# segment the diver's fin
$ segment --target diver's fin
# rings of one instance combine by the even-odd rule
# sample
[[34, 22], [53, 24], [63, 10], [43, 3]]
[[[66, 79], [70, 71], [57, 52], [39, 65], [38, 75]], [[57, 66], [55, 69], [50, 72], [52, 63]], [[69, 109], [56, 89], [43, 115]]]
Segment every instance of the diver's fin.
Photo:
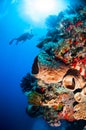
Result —
[[12, 39], [9, 43], [10, 46], [12, 44], [14, 40], [15, 40], [17, 39]]

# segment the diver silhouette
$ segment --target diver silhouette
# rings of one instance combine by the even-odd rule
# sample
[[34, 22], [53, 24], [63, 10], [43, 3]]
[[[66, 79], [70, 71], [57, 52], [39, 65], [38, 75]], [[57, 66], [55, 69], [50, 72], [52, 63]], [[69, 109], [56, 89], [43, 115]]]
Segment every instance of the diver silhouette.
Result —
[[27, 33], [29, 32], [25, 33], [16, 38], [13, 38], [9, 43], [10, 46], [16, 39], [16, 44], [15, 42], [16, 46], [19, 42], [23, 41], [24, 42], [27, 40], [31, 40], [32, 39], [34, 35], [31, 33]]

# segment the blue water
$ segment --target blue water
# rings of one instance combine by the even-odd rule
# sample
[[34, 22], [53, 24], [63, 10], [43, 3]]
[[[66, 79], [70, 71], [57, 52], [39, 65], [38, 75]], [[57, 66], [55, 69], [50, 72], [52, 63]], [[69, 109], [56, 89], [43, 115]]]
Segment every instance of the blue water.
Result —
[[[0, 8], [0, 128], [1, 126], [0, 130], [38, 130], [65, 130], [64, 126], [66, 128], [65, 121], [63, 126], [59, 128], [52, 128], [42, 119], [35, 118], [35, 119], [28, 117], [28, 116], [25, 111], [27, 104], [27, 99], [26, 97], [21, 90], [20, 86], [20, 82], [23, 76], [25, 76], [27, 72], [31, 72], [31, 67], [35, 57], [39, 52], [39, 50], [36, 46], [36, 45], [38, 42], [37, 38], [44, 34], [46, 30], [41, 27], [42, 26], [37, 26], [33, 24], [33, 31], [35, 35], [29, 42], [28, 40], [24, 43], [20, 43], [17, 45], [16, 46], [14, 42], [12, 45], [9, 45], [9, 42], [12, 38], [17, 37], [25, 32], [26, 31], [24, 30], [29, 28], [31, 24], [29, 20], [29, 23], [19, 16], [19, 15], [16, 10], [16, 4], [14, 4], [10, 5], [8, 1], [4, 7], [2, 7], [2, 4], [5, 4], [4, 1], [6, 2], [6, 0], [0, 0], [0, 6], [3, 8]], [[9, 1], [11, 0], [7, 0]]]

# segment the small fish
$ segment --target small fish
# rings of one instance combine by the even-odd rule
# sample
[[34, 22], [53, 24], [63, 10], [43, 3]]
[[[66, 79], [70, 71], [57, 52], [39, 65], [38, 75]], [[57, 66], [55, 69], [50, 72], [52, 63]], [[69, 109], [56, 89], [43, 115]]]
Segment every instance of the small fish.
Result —
[[81, 73], [82, 72], [82, 68], [80, 66], [79, 72]]
[[81, 21], [77, 21], [79, 22], [76, 22], [75, 26], [77, 27], [83, 24], [83, 22]]
[[83, 64], [86, 64], [86, 55], [81, 61]]
[[68, 31], [72, 30], [74, 26], [75, 25], [70, 24], [72, 25], [69, 25], [68, 29], [67, 27], [66, 30]]
[[42, 86], [41, 91], [42, 92], [46, 91], [45, 90]]
[[84, 74], [84, 78], [86, 78], [86, 71]]
[[58, 107], [57, 105], [53, 105], [53, 107], [56, 111]]
[[75, 46], [76, 45], [80, 43], [77, 41], [74, 42]]

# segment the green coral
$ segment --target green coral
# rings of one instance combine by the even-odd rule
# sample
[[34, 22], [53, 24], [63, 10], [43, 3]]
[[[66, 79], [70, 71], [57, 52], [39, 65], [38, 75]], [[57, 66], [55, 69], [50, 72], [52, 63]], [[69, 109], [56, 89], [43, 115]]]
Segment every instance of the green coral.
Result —
[[37, 92], [36, 91], [32, 91], [28, 96], [28, 102], [31, 104], [38, 106], [40, 106], [41, 101], [43, 96]]

